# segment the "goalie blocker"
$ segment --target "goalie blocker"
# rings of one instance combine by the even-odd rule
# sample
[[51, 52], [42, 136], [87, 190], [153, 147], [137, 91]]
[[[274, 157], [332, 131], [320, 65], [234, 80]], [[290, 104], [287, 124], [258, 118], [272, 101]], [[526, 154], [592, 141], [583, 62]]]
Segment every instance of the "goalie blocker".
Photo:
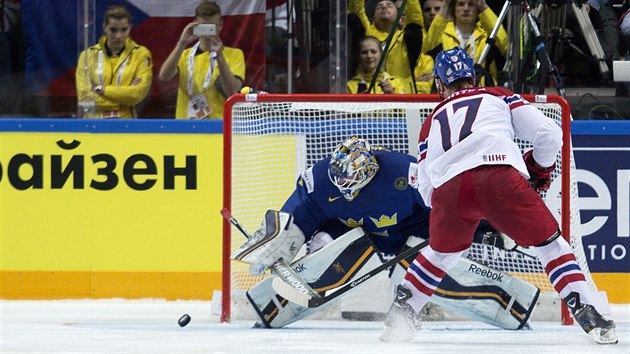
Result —
[[[540, 292], [538, 288], [520, 279], [462, 258], [454, 269], [445, 277], [430, 301], [451, 311], [505, 329], [520, 329], [525, 326], [535, 306]], [[323, 296], [341, 286], [354, 281], [360, 280], [362, 276], [383, 263], [371, 241], [360, 228], [355, 228], [328, 244], [323, 248], [292, 263], [291, 266], [311, 288]], [[317, 308], [304, 307], [291, 302], [279, 295], [272, 287], [273, 276], [269, 276], [246, 292], [248, 299], [258, 316], [257, 327], [280, 328], [306, 317], [333, 303], [333, 300]], [[399, 263], [392, 275], [391, 284], [400, 284], [406, 268], [416, 256], [412, 255]]]

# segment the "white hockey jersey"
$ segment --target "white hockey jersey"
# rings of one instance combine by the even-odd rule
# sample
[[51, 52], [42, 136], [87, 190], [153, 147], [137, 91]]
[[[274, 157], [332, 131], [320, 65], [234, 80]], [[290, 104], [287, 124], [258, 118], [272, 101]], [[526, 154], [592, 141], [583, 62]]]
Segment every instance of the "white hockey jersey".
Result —
[[512, 165], [528, 179], [529, 175], [520, 150], [513, 137], [517, 137], [532, 142], [534, 149], [533, 156], [535, 161], [544, 167], [552, 166], [562, 145], [562, 131], [558, 125], [519, 95], [501, 87], [465, 89], [455, 92], [437, 106], [423, 124], [419, 138], [419, 149], [418, 188], [425, 202], [430, 206], [432, 191], [462, 172], [481, 165]]

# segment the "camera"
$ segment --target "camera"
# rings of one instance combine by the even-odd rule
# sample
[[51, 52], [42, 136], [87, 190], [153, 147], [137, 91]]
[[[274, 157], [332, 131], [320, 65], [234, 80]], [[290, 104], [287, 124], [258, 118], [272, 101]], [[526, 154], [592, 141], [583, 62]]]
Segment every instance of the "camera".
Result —
[[216, 24], [199, 24], [194, 27], [193, 28], [193, 35], [198, 36], [216, 36], [217, 34], [217, 28]]

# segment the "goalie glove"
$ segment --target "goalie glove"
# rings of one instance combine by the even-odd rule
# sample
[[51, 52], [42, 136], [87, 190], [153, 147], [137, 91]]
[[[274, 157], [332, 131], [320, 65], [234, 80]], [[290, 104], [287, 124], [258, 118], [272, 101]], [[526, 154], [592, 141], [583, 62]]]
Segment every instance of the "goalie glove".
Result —
[[533, 157], [533, 149], [526, 152], [523, 156], [530, 177], [528, 181], [530, 185], [539, 193], [543, 192], [549, 189], [551, 184], [551, 174], [555, 168], [556, 164], [555, 163], [551, 166], [546, 168], [540, 168], [536, 167], [539, 166], [536, 162]]
[[289, 213], [272, 210], [268, 210], [260, 227], [230, 258], [252, 264], [256, 266], [250, 268], [250, 272], [261, 273], [280, 259], [284, 259], [287, 262], [291, 262], [305, 241], [304, 233], [293, 222], [293, 216]]

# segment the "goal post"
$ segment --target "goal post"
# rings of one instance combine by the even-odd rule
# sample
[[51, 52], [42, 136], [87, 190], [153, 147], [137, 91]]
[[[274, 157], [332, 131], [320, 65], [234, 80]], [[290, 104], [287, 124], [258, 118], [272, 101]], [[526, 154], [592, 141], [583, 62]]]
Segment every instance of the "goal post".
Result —
[[[321, 159], [330, 155], [337, 144], [353, 134], [368, 139], [372, 145], [379, 145], [416, 156], [418, 135], [422, 123], [441, 100], [438, 95], [360, 95], [338, 94], [238, 94], [230, 97], [225, 103], [224, 116], [224, 204], [247, 230], [252, 233], [258, 228], [266, 209], [279, 209], [293, 190], [299, 173]], [[559, 125], [563, 131], [563, 147], [558, 155], [551, 188], [542, 197], [561, 225], [563, 235], [573, 247], [579, 264], [586, 275], [589, 286], [595, 292], [596, 288], [589, 271], [581, 240], [580, 217], [577, 206], [578, 194], [570, 132], [570, 108], [565, 98], [553, 95], [522, 95], [526, 99]], [[248, 306], [244, 292], [264, 278], [249, 275], [247, 265], [231, 260], [230, 255], [245, 241], [240, 233], [232, 232], [230, 223], [224, 219], [223, 228], [222, 296], [221, 322], [228, 322], [235, 317], [237, 306]], [[491, 246], [474, 244], [468, 257], [484, 264], [520, 277], [540, 288], [542, 292], [557, 296], [540, 262], [527, 258], [516, 252], [500, 251]], [[567, 325], [573, 322], [565, 307], [561, 312], [561, 321]], [[531, 142], [515, 140], [523, 151], [532, 147]]]

